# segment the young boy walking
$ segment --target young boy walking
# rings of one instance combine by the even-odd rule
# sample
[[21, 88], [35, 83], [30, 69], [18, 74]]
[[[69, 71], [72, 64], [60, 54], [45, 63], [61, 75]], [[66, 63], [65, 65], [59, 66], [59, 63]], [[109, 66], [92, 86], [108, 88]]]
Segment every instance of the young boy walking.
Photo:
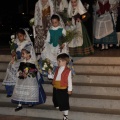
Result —
[[63, 112], [63, 120], [68, 120], [68, 113], [70, 108], [69, 103], [69, 95], [73, 94], [72, 93], [72, 80], [71, 71], [67, 66], [67, 65], [69, 62], [69, 56], [65, 53], [61, 53], [63, 54], [59, 54], [57, 57], [58, 67], [55, 72], [54, 78], [52, 82], [53, 86], [53, 101], [54, 107], [55, 107], [61, 111]]

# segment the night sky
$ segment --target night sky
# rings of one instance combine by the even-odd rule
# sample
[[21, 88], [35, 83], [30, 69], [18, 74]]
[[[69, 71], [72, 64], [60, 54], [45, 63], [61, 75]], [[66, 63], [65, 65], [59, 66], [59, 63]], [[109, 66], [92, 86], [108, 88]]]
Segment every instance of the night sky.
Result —
[[9, 14], [13, 14], [22, 12], [26, 13], [27, 11], [27, 1], [28, 3], [28, 10], [29, 12], [34, 10], [35, 4], [37, 1], [38, 0], [3, 0], [0, 4], [0, 17], [3, 15]]

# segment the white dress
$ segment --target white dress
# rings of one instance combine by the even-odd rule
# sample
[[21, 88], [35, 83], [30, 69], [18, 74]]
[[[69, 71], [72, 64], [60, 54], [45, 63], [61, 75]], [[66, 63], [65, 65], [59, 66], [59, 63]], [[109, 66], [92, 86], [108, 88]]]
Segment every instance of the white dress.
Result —
[[[64, 48], [63, 48], [61, 52], [60, 50], [60, 46], [58, 45], [55, 47], [54, 48], [52, 44], [49, 44], [50, 40], [50, 33], [48, 30], [47, 38], [45, 42], [45, 46], [43, 47], [45, 47], [42, 53], [41, 52], [41, 56], [43, 60], [47, 58], [51, 61], [53, 65], [57, 66], [57, 58], [58, 54], [63, 53], [68, 53], [68, 52], [67, 44], [65, 44]], [[57, 30], [62, 27], [60, 27], [60, 26], [58, 27], [54, 27], [50, 28], [53, 30]], [[66, 35], [66, 32], [64, 28], [62, 31], [63, 36], [64, 35]]]
[[[9, 63], [6, 71], [6, 75], [4, 79], [2, 84], [5, 85], [15, 85], [16, 84], [17, 76], [16, 77], [17, 72], [21, 59], [19, 59], [12, 64], [11, 62]], [[16, 50], [17, 53], [17, 51], [21, 52], [22, 49], [27, 45], [32, 44], [30, 41], [26, 40], [25, 40], [22, 42], [21, 42], [18, 40], [15, 41], [15, 42], [18, 46]]]

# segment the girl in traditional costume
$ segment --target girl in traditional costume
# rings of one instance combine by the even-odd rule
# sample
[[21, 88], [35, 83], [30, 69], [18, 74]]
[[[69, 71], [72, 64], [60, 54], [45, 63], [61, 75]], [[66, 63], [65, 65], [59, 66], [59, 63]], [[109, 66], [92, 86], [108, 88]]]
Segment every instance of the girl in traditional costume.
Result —
[[17, 109], [16, 107], [15, 111], [18, 111], [22, 109], [22, 105], [25, 104], [25, 105], [29, 105], [30, 107], [34, 105], [41, 104], [45, 103], [46, 97], [45, 93], [41, 84], [41, 81], [39, 80], [42, 80], [41, 76], [40, 76], [38, 68], [37, 70], [36, 62], [36, 58], [34, 50], [32, 45], [27, 45], [29, 46], [25, 46], [22, 50], [22, 56], [23, 60], [20, 63], [20, 65], [17, 73], [18, 79], [15, 86], [12, 98], [12, 102], [18, 104]]
[[35, 46], [34, 44], [35, 51], [37, 54], [41, 54], [41, 53], [43, 50], [45, 39], [46, 41], [47, 32], [50, 27], [50, 19], [54, 12], [54, 8], [53, 3], [51, 0], [38, 0], [38, 1], [35, 6], [35, 10], [34, 19], [35, 19], [34, 24], [34, 30], [35, 44], [34, 42]]
[[[41, 55], [41, 56], [43, 60], [48, 59], [50, 60], [50, 62], [54, 67], [52, 72], [53, 72], [54, 75], [54, 71], [57, 65], [57, 62], [56, 57], [59, 55], [57, 54], [66, 53], [68, 54], [68, 50], [67, 43], [63, 43], [60, 47], [60, 41], [61, 37], [66, 35], [66, 31], [62, 26], [61, 28], [60, 22], [61, 24], [60, 17], [57, 15], [53, 15], [51, 18], [52, 27], [50, 28], [48, 32], [46, 42], [45, 40], [45, 44], [44, 48], [45, 47]], [[48, 79], [50, 77], [49, 73], [48, 75]], [[54, 76], [52, 74], [51, 74], [51, 76]], [[52, 80], [53, 77], [52, 77], [51, 77]]]
[[102, 46], [101, 50], [106, 49], [108, 49], [108, 45], [112, 45], [115, 44], [116, 46], [117, 42], [117, 35], [115, 30], [116, 18], [115, 14], [114, 14], [111, 12], [115, 9], [113, 8], [117, 5], [117, 2], [115, 6], [115, 3], [113, 7], [113, 3], [117, 1], [115, 0], [98, 0], [97, 3], [97, 7], [96, 11], [97, 15], [95, 29], [95, 38], [94, 43], [97, 44], [101, 44]]
[[86, 29], [83, 22], [87, 17], [87, 12], [80, 0], [70, 0], [68, 10], [68, 14], [69, 18], [72, 18], [72, 23], [76, 29], [76, 31], [80, 32], [79, 33], [79, 37], [73, 39], [69, 44], [69, 52], [71, 56], [84, 56], [89, 55], [94, 53], [93, 45], [92, 45]]
[[7, 69], [5, 79], [4, 77], [3, 86], [4, 84], [7, 92], [7, 97], [11, 97], [13, 92], [14, 87], [16, 83], [17, 78], [16, 74], [21, 60], [21, 50], [26, 46], [30, 44], [32, 44], [32, 43], [28, 34], [26, 30], [20, 29], [17, 31], [17, 36], [15, 40], [14, 40], [12, 44], [13, 44], [13, 47], [11, 47], [15, 49], [12, 49], [11, 54], [12, 52], [12, 59], [9, 64]]
[[[56, 66], [57, 65], [57, 61], [56, 59], [57, 55], [61, 52], [68, 53], [67, 49], [64, 43], [62, 46], [61, 46], [59, 46], [59, 40], [61, 37], [66, 35], [66, 30], [62, 27], [60, 25], [60, 19], [58, 15], [53, 15], [51, 18], [52, 26], [49, 30], [47, 34], [47, 39], [46, 39], [44, 47], [45, 47], [41, 55], [41, 56], [43, 59], [48, 58], [53, 64], [54, 65]], [[60, 47], [62, 48], [60, 50]]]

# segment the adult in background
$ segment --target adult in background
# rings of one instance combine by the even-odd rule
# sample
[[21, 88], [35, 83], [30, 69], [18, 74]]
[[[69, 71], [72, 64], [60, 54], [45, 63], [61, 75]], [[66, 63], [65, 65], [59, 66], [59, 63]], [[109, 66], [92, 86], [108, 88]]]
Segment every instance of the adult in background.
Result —
[[35, 51], [37, 55], [41, 54], [42, 50], [43, 52], [44, 44], [45, 39], [46, 41], [47, 32], [50, 27], [50, 19], [54, 12], [54, 8], [53, 3], [51, 0], [38, 0], [38, 1], [35, 6], [35, 12], [34, 16], [35, 20], [34, 25], [34, 31], [35, 43], [34, 45]]
[[84, 56], [89, 55], [93, 53], [94, 53], [94, 51], [93, 46], [91, 42], [88, 34], [86, 29], [84, 25], [84, 21], [86, 20], [88, 16], [87, 11], [83, 5], [80, 0], [70, 0], [68, 10], [68, 14], [69, 18], [72, 18], [72, 23], [75, 29], [79, 34], [81, 36], [79, 36], [76, 38], [75, 38], [70, 42], [69, 47], [69, 52], [71, 56]]

